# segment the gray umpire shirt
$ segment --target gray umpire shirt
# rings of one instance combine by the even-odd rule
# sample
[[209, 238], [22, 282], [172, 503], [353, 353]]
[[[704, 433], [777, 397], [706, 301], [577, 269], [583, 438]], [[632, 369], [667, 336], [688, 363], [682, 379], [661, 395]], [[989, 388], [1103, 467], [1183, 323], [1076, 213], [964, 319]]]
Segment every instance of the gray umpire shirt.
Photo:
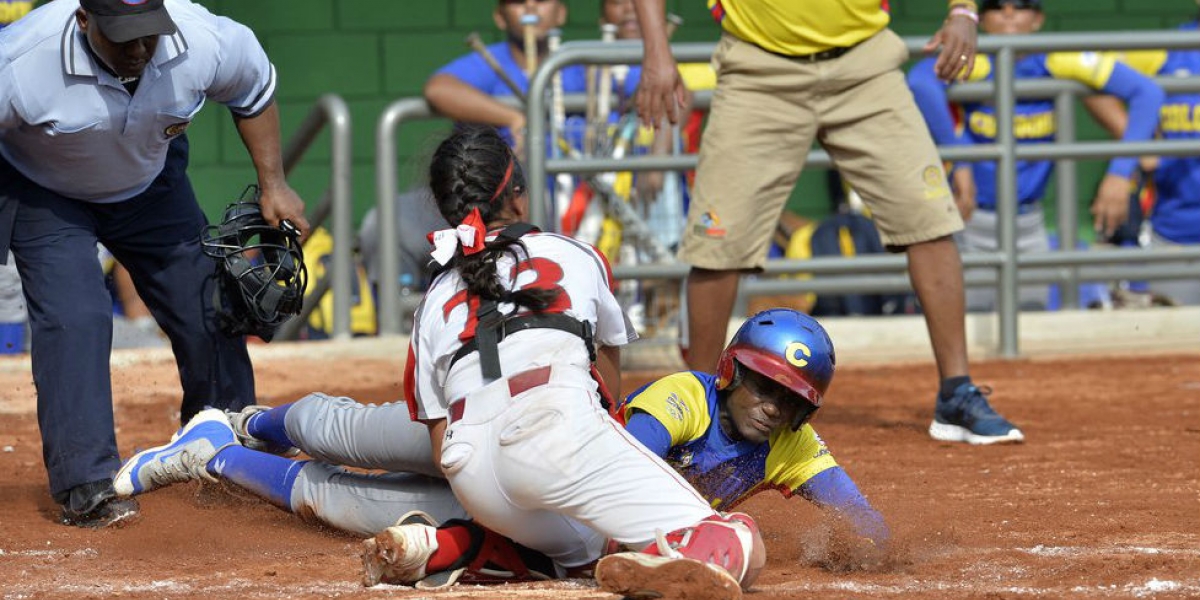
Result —
[[170, 139], [182, 134], [208, 98], [226, 105], [238, 116], [255, 116], [271, 104], [276, 85], [275, 70], [250, 29], [185, 0], [166, 0], [165, 4], [179, 31], [162, 38], [133, 95], [96, 61], [74, 19], [77, 0], [57, 0], [35, 10], [16, 23], [0, 31], [0, 154], [30, 180], [65, 197], [104, 204], [128, 199], [146, 190], [163, 168]]

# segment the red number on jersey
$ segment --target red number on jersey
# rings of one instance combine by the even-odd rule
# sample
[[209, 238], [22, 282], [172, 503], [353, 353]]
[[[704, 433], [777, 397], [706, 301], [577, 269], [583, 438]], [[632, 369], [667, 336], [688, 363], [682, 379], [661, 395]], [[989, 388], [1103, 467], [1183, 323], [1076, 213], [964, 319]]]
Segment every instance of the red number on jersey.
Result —
[[555, 290], [559, 293], [544, 312], [560, 313], [571, 307], [571, 300], [565, 289], [558, 285], [564, 274], [561, 266], [552, 260], [540, 257], [534, 257], [516, 265], [512, 274], [514, 280], [522, 273], [532, 270], [535, 274], [535, 280], [529, 284], [521, 287], [522, 289], [529, 288]]
[[[514, 281], [522, 272], [533, 271], [536, 279], [519, 289], [531, 288], [553, 290], [557, 290], [558, 294], [544, 312], [557, 313], [563, 312], [571, 307], [571, 300], [565, 289], [559, 285], [564, 275], [562, 267], [552, 260], [540, 257], [534, 257], [514, 265], [509, 278]], [[480, 299], [476, 296], [468, 296], [467, 290], [460, 290], [443, 307], [444, 320], [448, 321], [452, 311], [463, 303], [467, 303], [468, 315], [465, 328], [459, 335], [460, 341], [466, 341], [474, 337], [478, 322], [478, 314]]]

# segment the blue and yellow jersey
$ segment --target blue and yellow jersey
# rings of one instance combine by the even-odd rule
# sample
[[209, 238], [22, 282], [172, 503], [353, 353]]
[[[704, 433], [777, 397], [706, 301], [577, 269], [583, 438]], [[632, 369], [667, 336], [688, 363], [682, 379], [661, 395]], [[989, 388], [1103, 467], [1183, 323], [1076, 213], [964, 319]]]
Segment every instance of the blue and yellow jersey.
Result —
[[[1153, 134], [1155, 117], [1162, 99], [1162, 92], [1150, 80], [1105, 54], [1090, 52], [1070, 52], [1046, 54], [1032, 54], [1019, 58], [1015, 65], [1015, 78], [1054, 78], [1077, 81], [1095, 89], [1120, 96], [1130, 107], [1130, 125], [1123, 139], [1130, 141], [1149, 139]], [[935, 59], [929, 58], [917, 64], [908, 75], [910, 88], [937, 144], [993, 144], [997, 135], [996, 111], [991, 102], [971, 102], [961, 104], [957, 131], [952, 122], [947, 104], [944, 82], [938, 80], [933, 68]], [[1057, 132], [1053, 101], [1049, 99], [1025, 99], [1014, 105], [1014, 134], [1018, 143], [1045, 143], [1053, 141]], [[1051, 161], [1023, 161], [1017, 163], [1017, 198], [1022, 205], [1038, 202], [1044, 194], [1053, 166]], [[972, 163], [977, 189], [977, 203], [981, 209], [994, 210], [996, 201], [996, 161]], [[971, 81], [986, 81], [995, 79], [991, 57], [980, 55], [967, 79]], [[1131, 176], [1136, 164], [1136, 158], [1122, 157], [1110, 162], [1108, 172], [1125, 177]]]
[[772, 52], [792, 56], [810, 54], [836, 47], [848, 47], [860, 43], [888, 26], [887, 0], [826, 0], [819, 2], [764, 0], [708, 0], [708, 7], [715, 20], [730, 34]]
[[767, 442], [758, 444], [730, 439], [719, 425], [719, 407], [715, 376], [698, 372], [680, 372], [642, 387], [629, 396], [622, 408], [626, 420], [636, 411], [643, 411], [660, 422], [672, 438], [665, 460], [680, 473], [719, 511], [729, 510], [753, 494], [766, 489], [777, 489], [789, 497], [814, 476], [837, 465], [825, 444], [809, 424], [796, 431], [786, 428], [774, 433]]
[[[1156, 233], [1176, 243], [1200, 244], [1200, 157], [1188, 156], [1161, 156], [1154, 180], [1157, 197], [1151, 218], [1152, 225]], [[1188, 77], [1200, 74], [1200, 50], [1145, 50], [1115, 54], [1120, 60], [1144, 75], [1168, 77]], [[1194, 139], [1200, 137], [1200, 93], [1189, 92], [1169, 94], [1160, 110], [1159, 129], [1161, 137], [1165, 139]], [[1198, 30], [1195, 22], [1180, 27], [1185, 30]]]
[[[1015, 72], [1016, 78], [1041, 78], [1050, 77], [1077, 81], [1096, 89], [1102, 89], [1111, 75], [1115, 60], [1097, 53], [1087, 52], [1037, 54], [1023, 57], [1017, 61]], [[1047, 143], [1055, 140], [1056, 126], [1053, 99], [1028, 99], [1017, 102], [1014, 107], [1014, 134], [1018, 143]], [[1021, 205], [1036, 202], [1043, 197], [1053, 168], [1053, 162], [1044, 160], [1020, 160], [1017, 165], [1017, 196]], [[962, 121], [963, 135], [973, 143], [986, 144], [995, 142], [997, 132], [995, 107], [989, 103], [967, 103], [962, 106]], [[973, 167], [977, 188], [977, 202], [980, 209], [995, 210], [997, 162], [978, 162]], [[993, 66], [989, 56], [980, 54], [968, 81], [994, 80]]]

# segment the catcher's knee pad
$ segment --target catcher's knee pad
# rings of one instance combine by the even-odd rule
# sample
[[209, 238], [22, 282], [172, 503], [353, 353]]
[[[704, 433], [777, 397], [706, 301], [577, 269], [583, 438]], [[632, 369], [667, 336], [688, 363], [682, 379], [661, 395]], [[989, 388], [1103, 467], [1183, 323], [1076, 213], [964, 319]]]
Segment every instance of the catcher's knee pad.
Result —
[[731, 513], [712, 516], [692, 526], [658, 536], [657, 541], [642, 551], [648, 554], [679, 558], [689, 558], [721, 567], [737, 580], [743, 589], [749, 589], [764, 568], [766, 560], [765, 546], [757, 525], [751, 517], [743, 513]]

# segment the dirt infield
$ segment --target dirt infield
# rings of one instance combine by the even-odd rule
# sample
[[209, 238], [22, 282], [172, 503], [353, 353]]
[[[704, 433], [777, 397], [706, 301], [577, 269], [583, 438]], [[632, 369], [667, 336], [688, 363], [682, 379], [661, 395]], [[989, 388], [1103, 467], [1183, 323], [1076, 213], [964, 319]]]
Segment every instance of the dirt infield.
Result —
[[[842, 367], [815, 425], [833, 452], [892, 526], [896, 542], [886, 566], [860, 571], [845, 556], [818, 511], [803, 501], [765, 492], [742, 507], [760, 520], [770, 556], [768, 568], [748, 598], [1175, 598], [1200, 597], [1200, 355], [1114, 357], [980, 363], [974, 368], [976, 381], [994, 386], [993, 403], [1026, 431], [1025, 445], [977, 448], [933, 442], [925, 433], [932, 411], [932, 365]], [[42, 466], [33, 390], [27, 368], [0, 369], [0, 598], [21, 598], [611, 598], [584, 580], [487, 588], [467, 586], [436, 594], [387, 585], [365, 591], [358, 583], [357, 539], [311, 526], [260, 501], [215, 486], [181, 485], [143, 496], [141, 518], [121, 529], [92, 532], [57, 525]], [[257, 361], [261, 401], [276, 405], [315, 389], [377, 403], [398, 397], [399, 360], [365, 358], [283, 359]], [[178, 390], [172, 362], [161, 360], [118, 368], [115, 374], [117, 436], [123, 454], [165, 441], [176, 426]], [[637, 374], [625, 381], [626, 390], [653, 374]]]

